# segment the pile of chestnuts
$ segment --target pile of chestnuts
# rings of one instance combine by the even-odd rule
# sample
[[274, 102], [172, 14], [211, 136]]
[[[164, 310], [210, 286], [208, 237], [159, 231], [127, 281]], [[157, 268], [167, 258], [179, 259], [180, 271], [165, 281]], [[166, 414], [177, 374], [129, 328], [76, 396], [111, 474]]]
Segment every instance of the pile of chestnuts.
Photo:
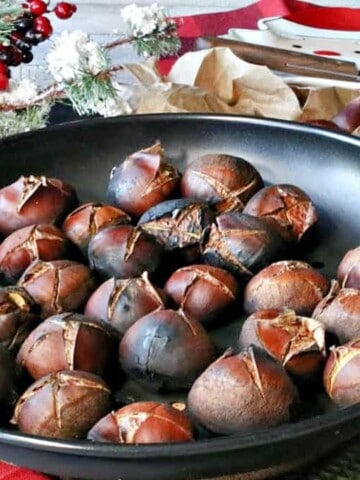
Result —
[[[360, 402], [360, 247], [345, 253], [339, 264], [336, 279], [330, 279], [297, 256], [317, 221], [316, 205], [299, 186], [284, 184], [265, 186], [260, 172], [244, 159], [214, 152], [194, 159], [182, 174], [170, 163], [160, 142], [130, 155], [112, 169], [107, 188], [107, 203], [80, 203], [74, 188], [59, 179], [33, 176], [20, 178], [0, 190], [0, 280], [0, 403], [3, 425], [13, 424], [23, 433], [65, 439], [84, 438], [96, 442], [133, 443], [192, 442], [201, 436], [224, 435], [269, 428], [298, 418], [304, 396], [324, 391], [333, 403], [344, 406]], [[216, 332], [233, 322], [239, 327], [227, 345], [218, 343]], [[138, 396], [121, 394], [130, 384], [136, 385]]]

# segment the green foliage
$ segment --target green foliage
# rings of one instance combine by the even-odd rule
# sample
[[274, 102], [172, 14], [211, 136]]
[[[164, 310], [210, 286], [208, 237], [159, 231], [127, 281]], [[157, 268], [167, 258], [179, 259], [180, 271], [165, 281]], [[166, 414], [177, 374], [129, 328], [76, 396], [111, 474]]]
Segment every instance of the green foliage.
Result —
[[36, 106], [29, 107], [23, 110], [15, 111], [0, 112], [0, 138], [45, 127], [47, 124], [48, 118], [52, 104], [49, 102], [44, 102]]

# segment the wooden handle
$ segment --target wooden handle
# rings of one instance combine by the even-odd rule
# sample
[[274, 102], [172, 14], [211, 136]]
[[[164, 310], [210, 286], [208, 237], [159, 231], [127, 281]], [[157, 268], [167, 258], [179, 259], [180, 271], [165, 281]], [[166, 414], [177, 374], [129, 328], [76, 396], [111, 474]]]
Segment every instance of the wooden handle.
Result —
[[245, 61], [261, 65], [265, 65], [274, 70], [308, 76], [324, 78], [332, 78], [355, 81], [357, 78], [357, 69], [355, 63], [331, 59], [324, 57], [312, 55], [271, 47], [214, 37], [199, 37], [195, 43], [195, 49], [199, 50], [216, 47], [227, 47], [231, 49], [235, 55]]

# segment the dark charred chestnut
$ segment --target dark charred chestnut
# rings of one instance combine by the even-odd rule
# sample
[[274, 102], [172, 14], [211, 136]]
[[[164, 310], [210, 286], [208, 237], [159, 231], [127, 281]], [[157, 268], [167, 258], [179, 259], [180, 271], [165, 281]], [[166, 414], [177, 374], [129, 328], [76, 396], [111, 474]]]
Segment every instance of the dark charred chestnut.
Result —
[[8, 407], [13, 407], [13, 406], [17, 399], [17, 395], [16, 388], [18, 381], [19, 374], [17, 366], [14, 359], [8, 350], [2, 345], [0, 345], [0, 419], [3, 420], [8, 416]]
[[152, 273], [158, 268], [161, 258], [161, 247], [152, 239], [139, 229], [128, 225], [123, 225], [106, 228], [100, 231], [90, 240], [88, 249], [89, 263], [91, 268], [96, 270], [102, 276], [106, 278], [112, 277], [124, 279], [131, 277], [137, 277], [146, 271]]
[[156, 390], [170, 390], [189, 387], [195, 379], [209, 364], [214, 359], [215, 349], [203, 327], [200, 323], [187, 317], [182, 311], [166, 310], [159, 310], [143, 317], [133, 324], [126, 332], [120, 343], [119, 350], [120, 365], [126, 373], [147, 387]]
[[189, 199], [176, 199], [163, 202], [148, 210], [140, 219], [138, 224], [143, 231], [155, 238], [158, 243], [163, 246], [166, 251], [174, 251], [182, 252], [184, 256], [191, 260], [199, 255], [199, 246], [202, 233], [205, 227], [209, 225], [213, 219], [213, 214], [205, 204]]
[[180, 269], [174, 272], [165, 284], [164, 290], [175, 303], [180, 308], [189, 316], [193, 319], [201, 322], [207, 324], [215, 320], [229, 307], [233, 304], [237, 297], [239, 292], [239, 286], [237, 281], [234, 276], [225, 270], [216, 267], [205, 265], [192, 265]]
[[6, 235], [10, 234], [14, 231], [26, 226], [43, 223], [58, 223], [62, 221], [68, 212], [76, 206], [78, 202], [74, 189], [69, 185], [56, 178], [51, 178], [31, 176], [27, 177], [21, 177], [14, 183], [5, 187], [0, 190], [0, 233]]
[[62, 439], [84, 438], [92, 426], [110, 410], [110, 390], [102, 379], [90, 373], [77, 371], [61, 371], [41, 378], [31, 385], [17, 401], [13, 419], [21, 432], [29, 434]]
[[356, 339], [341, 346], [332, 348], [326, 364], [323, 377], [325, 389], [332, 400], [337, 404], [341, 406], [349, 406], [360, 402], [360, 340]]
[[314, 269], [308, 264], [304, 262], [290, 260], [277, 262], [263, 269], [249, 281], [245, 289], [244, 300], [244, 309], [249, 314], [261, 309], [275, 309], [286, 307], [293, 310], [299, 315], [311, 315], [315, 307], [329, 291], [330, 283], [328, 279]]
[[109, 333], [100, 325], [93, 320], [83, 315], [74, 313], [65, 313], [52, 316], [44, 321], [33, 330], [23, 343], [17, 355], [17, 361], [35, 380], [51, 373], [63, 370], [81, 370], [102, 376], [109, 361], [111, 350], [111, 338]]
[[33, 299], [22, 287], [10, 286], [4, 288], [0, 288], [0, 343], [10, 350], [14, 350], [19, 347], [39, 320], [39, 312]]
[[136, 444], [153, 443], [169, 443], [193, 441], [194, 428], [191, 422], [185, 414], [167, 404], [149, 402], [139, 402], [133, 403], [109, 414], [97, 422], [89, 432], [87, 438], [94, 441], [118, 443]]
[[321, 323], [311, 318], [297, 316], [293, 310], [285, 309], [275, 309], [271, 310], [259, 310], [246, 319], [241, 330], [239, 341], [240, 347], [245, 348], [254, 345], [264, 350], [271, 356], [280, 362], [289, 373], [304, 380], [315, 379], [322, 370], [325, 360], [325, 328]]
[[341, 261], [338, 267], [337, 273], [337, 277], [342, 287], [349, 288], [353, 288], [360, 289], [360, 246], [347, 252]]
[[279, 232], [285, 240], [298, 242], [309, 229], [317, 220], [317, 214], [314, 205], [308, 195], [301, 189], [293, 185], [280, 184], [266, 187], [257, 192], [248, 202], [244, 209], [244, 213], [264, 218], [277, 226]]
[[277, 362], [260, 350], [251, 347], [237, 354], [227, 352], [213, 363], [197, 378], [192, 386], [188, 396], [188, 407], [190, 415], [198, 422], [212, 432], [223, 434], [227, 434], [259, 428], [271, 427], [289, 421], [291, 408], [297, 401], [297, 391], [283, 367]]
[[164, 149], [160, 143], [156, 143], [150, 147], [134, 153], [128, 157], [119, 165], [112, 170], [108, 186], [107, 193], [107, 197], [110, 202], [124, 210], [131, 215], [138, 217], [142, 215], [145, 211], [170, 197], [178, 186], [180, 181], [180, 173], [165, 159]]
[[66, 260], [60, 260], [49, 262], [45, 262], [40, 260], [31, 264], [18, 281], [18, 286], [23, 287], [40, 307], [42, 319], [58, 313], [73, 311], [77, 311], [83, 307], [88, 298], [95, 288], [95, 281], [89, 268], [86, 266], [77, 262]]
[[329, 292], [322, 301], [318, 304], [311, 316], [322, 323], [327, 331], [335, 335], [341, 344], [355, 339], [360, 338], [360, 290], [348, 288], [340, 288], [338, 282], [334, 281]]
[[282, 256], [285, 250], [285, 245], [279, 234], [269, 225], [262, 219], [236, 212], [232, 212], [223, 214], [217, 217], [214, 223], [204, 232], [201, 250], [202, 256], [204, 261], [209, 264], [226, 269], [238, 276], [250, 277], [262, 268], [268, 265]]
[[117, 225], [127, 224], [131, 222], [131, 218], [123, 211], [113, 206], [107, 205], [100, 203], [88, 203], [80, 206], [66, 217], [62, 227], [65, 234], [73, 243], [79, 247], [86, 256], [89, 240], [97, 233], [104, 228]]
[[8, 283], [15, 283], [21, 275], [32, 262], [39, 259], [47, 261], [55, 260], [65, 258], [68, 252], [68, 243], [62, 231], [50, 224], [42, 224], [25, 227], [17, 230], [11, 234], [4, 240], [0, 246], [0, 273]]
[[135, 278], [117, 280], [113, 278], [106, 281], [91, 295], [86, 305], [84, 314], [99, 320], [112, 330], [112, 332], [118, 336], [122, 336], [131, 325], [140, 318], [153, 311], [161, 308], [165, 308], [165, 295], [150, 282], [146, 271], [141, 277]]
[[185, 170], [181, 183], [181, 191], [183, 197], [187, 197], [194, 198], [213, 205], [218, 212], [241, 211], [246, 203], [263, 185], [262, 179], [255, 167], [242, 158], [221, 154], [209, 154], [201, 157], [191, 163], [189, 167]]

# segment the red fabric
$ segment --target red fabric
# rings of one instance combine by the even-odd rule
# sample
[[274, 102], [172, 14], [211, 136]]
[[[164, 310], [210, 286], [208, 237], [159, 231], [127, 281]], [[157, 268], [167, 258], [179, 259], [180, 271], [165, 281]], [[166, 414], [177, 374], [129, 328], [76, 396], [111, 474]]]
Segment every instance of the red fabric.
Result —
[[360, 9], [338, 8], [332, 7], [334, 8], [312, 8], [288, 14], [284, 18], [300, 24], [322, 29], [354, 31], [360, 31]]
[[13, 466], [4, 462], [0, 462], [0, 480], [50, 480], [46, 475], [29, 470]]

